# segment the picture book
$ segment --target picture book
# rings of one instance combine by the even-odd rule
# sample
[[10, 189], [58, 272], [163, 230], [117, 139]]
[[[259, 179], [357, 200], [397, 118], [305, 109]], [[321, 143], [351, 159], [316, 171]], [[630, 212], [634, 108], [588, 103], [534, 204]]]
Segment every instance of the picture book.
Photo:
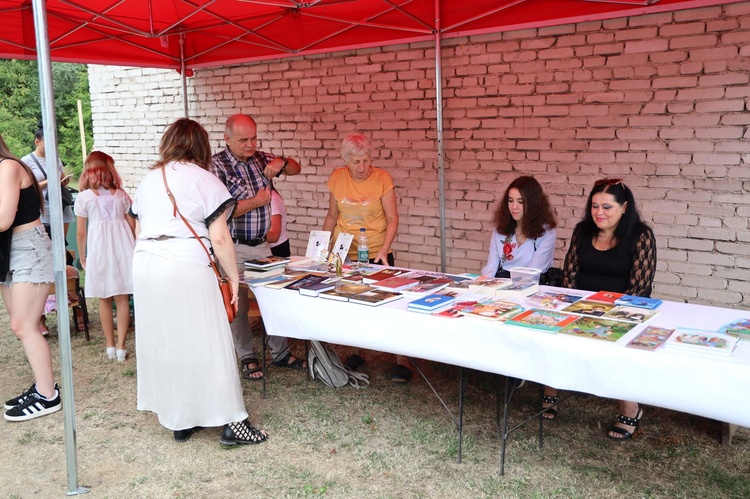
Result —
[[495, 290], [494, 294], [496, 297], [511, 298], [525, 298], [539, 291], [538, 283], [534, 282], [522, 281], [520, 282], [512, 283], [509, 285], [501, 287]]
[[[307, 296], [318, 297], [320, 292], [328, 291], [336, 288], [335, 283], [330, 281], [330, 279], [325, 277], [321, 276], [323, 280], [304, 285], [299, 288], [300, 294]], [[317, 275], [312, 277], [318, 277]]]
[[446, 306], [455, 302], [455, 298], [449, 296], [438, 294], [431, 294], [410, 302], [407, 306], [408, 309], [418, 309], [426, 311], [433, 311], [439, 308]]
[[323, 298], [342, 301], [348, 301], [350, 297], [362, 293], [373, 290], [372, 286], [352, 283], [344, 283], [337, 288], [319, 293], [319, 296]]
[[305, 257], [315, 260], [319, 260], [322, 252], [326, 251], [327, 253], [331, 235], [331, 231], [312, 230], [310, 233], [306, 250]]
[[614, 304], [615, 300], [621, 298], [625, 294], [608, 291], [600, 291], [589, 296], [585, 299], [592, 301]]
[[281, 266], [291, 262], [290, 258], [281, 257], [277, 256], [268, 256], [268, 257], [256, 259], [248, 260], [244, 260], [244, 266], [249, 269], [264, 269], [272, 267]]
[[534, 329], [546, 332], [554, 333], [579, 319], [579, 316], [549, 310], [535, 309], [530, 309], [506, 321], [505, 324]]
[[581, 299], [581, 296], [564, 293], [559, 293], [548, 291], [540, 291], [525, 298], [525, 301], [534, 307], [555, 310], [559, 310]]
[[490, 320], [502, 321], [516, 315], [524, 310], [519, 304], [500, 300], [492, 298], [486, 298], [475, 303], [461, 308], [460, 313], [468, 317], [472, 317]]
[[353, 239], [353, 235], [349, 233], [341, 232], [338, 235], [331, 251], [331, 258], [335, 255], [339, 256], [342, 263], [345, 262]]
[[383, 268], [385, 269], [380, 269], [368, 275], [363, 275], [363, 282], [367, 284], [372, 284], [392, 277], [399, 276], [403, 274], [409, 273], [409, 271], [404, 269], [390, 268]]
[[399, 275], [372, 283], [373, 286], [377, 288], [389, 291], [399, 291], [419, 284], [418, 280], [409, 278]]
[[461, 293], [467, 292], [477, 286], [477, 281], [473, 279], [464, 279], [466, 280], [454, 281], [448, 284], [445, 289], [456, 292]]
[[373, 290], [355, 295], [349, 298], [350, 303], [355, 303], [372, 306], [378, 306], [404, 297], [399, 293], [375, 289]]
[[591, 301], [587, 298], [575, 302], [562, 309], [562, 311], [572, 313], [600, 317], [615, 307], [614, 303], [607, 303]]
[[701, 354], [723, 356], [730, 356], [736, 346], [739, 339], [734, 336], [716, 331], [698, 329], [682, 328], [677, 328], [665, 343], [664, 348], [673, 351], [682, 351], [693, 352]]
[[731, 323], [726, 325], [721, 328], [721, 332], [746, 340], [750, 339], [750, 319], [739, 318]]
[[484, 278], [480, 279], [476, 279], [473, 283], [469, 285], [469, 290], [476, 292], [492, 295], [494, 296], [496, 291], [512, 284], [512, 280], [509, 278]]
[[609, 319], [628, 321], [630, 322], [643, 323], [649, 320], [660, 313], [655, 310], [650, 310], [642, 308], [626, 306], [616, 306], [607, 312], [602, 316]]
[[674, 331], [674, 329], [668, 329], [656, 327], [647, 327], [642, 331], [625, 346], [629, 347], [652, 351], [656, 350], [663, 345]]
[[618, 340], [632, 329], [637, 326], [637, 323], [612, 320], [594, 317], [583, 316], [573, 323], [559, 330], [558, 333], [563, 334], [568, 334], [580, 337], [611, 341], [613, 342]]
[[475, 299], [471, 297], [462, 297], [460, 301], [459, 299], [453, 306], [443, 310], [434, 311], [432, 315], [440, 317], [451, 318], [458, 318], [463, 317], [461, 310], [468, 307], [475, 305], [482, 299], [487, 299], [483, 297]]
[[663, 302], [662, 300], [658, 299], [628, 295], [624, 295], [614, 301], [615, 305], [622, 305], [636, 307], [653, 310], [659, 307]]

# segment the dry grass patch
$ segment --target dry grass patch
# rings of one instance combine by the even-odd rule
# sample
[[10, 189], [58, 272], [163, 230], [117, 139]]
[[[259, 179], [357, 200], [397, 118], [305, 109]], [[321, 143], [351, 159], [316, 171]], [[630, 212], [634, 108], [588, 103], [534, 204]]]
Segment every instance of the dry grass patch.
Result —
[[[605, 428], [613, 420], [614, 402], [583, 394], [562, 405], [558, 421], [545, 424], [544, 449], [539, 450], [535, 423], [521, 429], [509, 441], [505, 476], [499, 475], [500, 447], [495, 424], [495, 376], [472, 372], [467, 386], [462, 464], [456, 464], [458, 441], [454, 425], [424, 381], [417, 376], [408, 385], [393, 385], [388, 378], [393, 357], [369, 352], [363, 370], [371, 375], [372, 386], [359, 391], [348, 388], [335, 390], [307, 380], [303, 372], [272, 367], [269, 373], [267, 399], [261, 399], [261, 383], [242, 381], [252, 423], [270, 432], [267, 444], [226, 449], [218, 444], [219, 429], [204, 429], [185, 444], [174, 443], [171, 433], [159, 426], [155, 415], [136, 411], [136, 357], [121, 365], [105, 359], [103, 338], [92, 300], [92, 342], [86, 342], [80, 334], [72, 338], [80, 485], [92, 488], [87, 497], [146, 497], [150, 498], [239, 497], [425, 498], [444, 497], [664, 497], [750, 497], [750, 430], [739, 429], [732, 447], [721, 447], [717, 422], [655, 407], [646, 407], [643, 428], [632, 442], [617, 444], [605, 439]], [[0, 489], [5, 497], [61, 497], [67, 489], [62, 413], [22, 423], [3, 422], [3, 438], [0, 442]], [[0, 394], [7, 399], [31, 384], [30, 371], [19, 342], [12, 337], [4, 310], [0, 317]], [[457, 408], [458, 376], [457, 368], [421, 360], [420, 365], [451, 408]], [[518, 391], [510, 419], [520, 421], [539, 404], [539, 386], [532, 384]], [[56, 367], [60, 358], [55, 326], [49, 338]], [[134, 352], [134, 334], [127, 345]]]

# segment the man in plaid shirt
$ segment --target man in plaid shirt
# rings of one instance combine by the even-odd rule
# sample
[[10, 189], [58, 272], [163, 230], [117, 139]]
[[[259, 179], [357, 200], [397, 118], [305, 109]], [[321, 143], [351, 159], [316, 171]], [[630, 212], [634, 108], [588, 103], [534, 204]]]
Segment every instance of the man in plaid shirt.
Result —
[[[238, 204], [228, 227], [235, 243], [238, 271], [244, 273], [244, 261], [269, 256], [271, 252], [266, 241], [266, 234], [271, 224], [271, 200], [270, 180], [281, 175], [298, 175], [302, 169], [296, 160], [263, 152], [257, 149], [257, 125], [249, 115], [237, 114], [227, 119], [224, 136], [226, 148], [212, 157], [212, 171], [226, 186]], [[242, 375], [244, 379], [257, 380], [263, 379], [264, 374], [260, 366], [248, 315], [249, 301], [247, 294], [241, 292], [239, 297], [238, 312], [230, 327], [233, 335], [236, 351], [243, 365]], [[269, 341], [275, 365], [300, 369], [306, 368], [306, 362], [293, 356], [288, 350], [288, 340], [284, 337], [270, 336]]]

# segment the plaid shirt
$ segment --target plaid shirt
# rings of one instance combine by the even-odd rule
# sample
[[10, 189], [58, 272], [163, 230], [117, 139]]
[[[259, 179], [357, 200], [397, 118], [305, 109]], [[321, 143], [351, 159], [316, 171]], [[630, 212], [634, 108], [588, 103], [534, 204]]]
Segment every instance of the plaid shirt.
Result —
[[[264, 167], [277, 156], [256, 150], [255, 154], [244, 163], [239, 160], [226, 148], [212, 157], [212, 171], [226, 186], [233, 198], [238, 201], [254, 197], [261, 188], [269, 186], [270, 182], [263, 173]], [[240, 216], [232, 218], [229, 222], [229, 229], [233, 238], [250, 240], [265, 236], [270, 227], [271, 217], [271, 208], [269, 203]]]

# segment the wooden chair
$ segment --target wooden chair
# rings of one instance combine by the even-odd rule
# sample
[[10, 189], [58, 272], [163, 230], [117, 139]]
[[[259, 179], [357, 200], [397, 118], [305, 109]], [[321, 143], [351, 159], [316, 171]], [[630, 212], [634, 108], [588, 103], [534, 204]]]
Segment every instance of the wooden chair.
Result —
[[[86, 341], [90, 341], [89, 326], [89, 317], [84, 290], [80, 284], [80, 274], [76, 269], [76, 275], [67, 277], [67, 286], [69, 294], [68, 301], [68, 305], [73, 311], [73, 319], [74, 331], [79, 331], [82, 326]], [[55, 295], [55, 286], [54, 282], [50, 291], [50, 295]], [[74, 291], [76, 298], [75, 300], [70, 300]], [[68, 266], [65, 273], [74, 267]]]

